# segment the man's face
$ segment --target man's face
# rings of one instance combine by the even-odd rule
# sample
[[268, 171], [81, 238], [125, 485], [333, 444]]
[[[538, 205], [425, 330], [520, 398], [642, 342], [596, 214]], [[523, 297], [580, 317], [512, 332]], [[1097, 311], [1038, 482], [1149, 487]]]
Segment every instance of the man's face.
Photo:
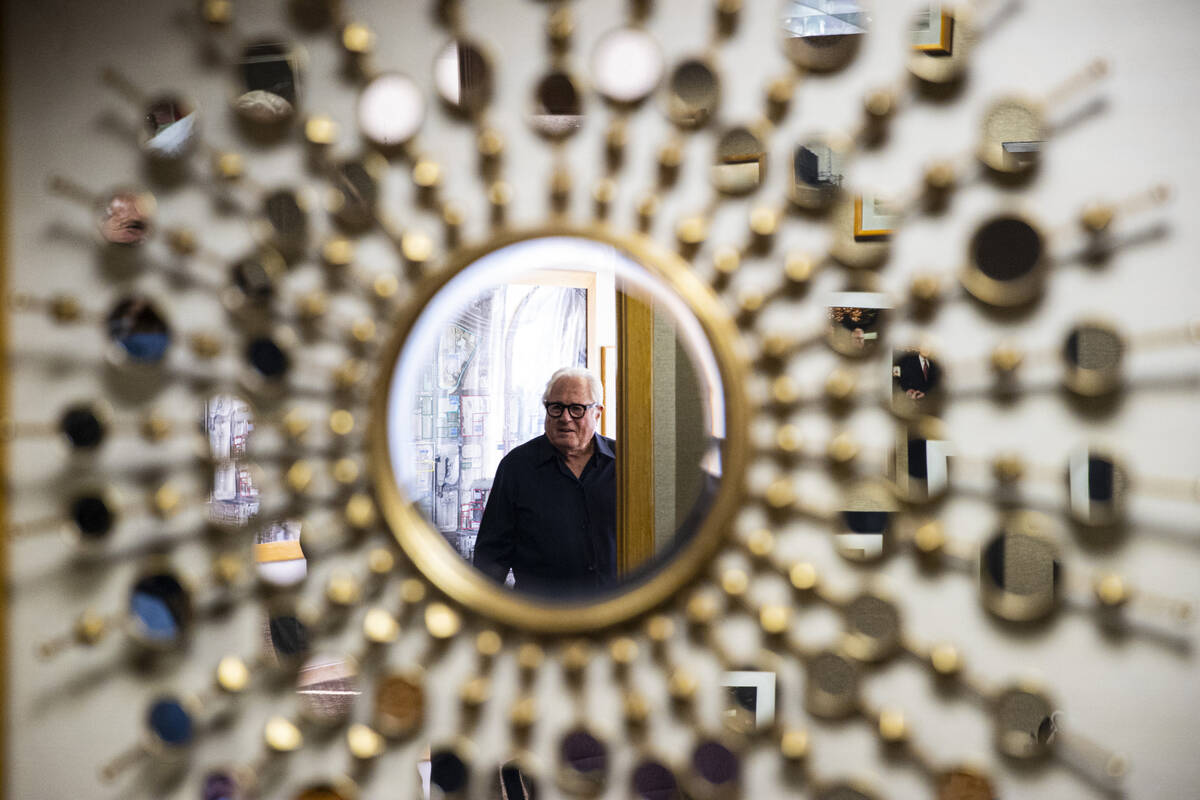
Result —
[[[581, 451], [591, 442], [599, 420], [601, 408], [597, 406], [587, 410], [581, 419], [571, 419], [569, 411], [565, 410], [560, 418], [552, 418], [547, 414], [545, 421], [545, 432], [552, 445], [565, 454]], [[546, 402], [586, 405], [596, 401], [591, 395], [590, 387], [586, 379], [573, 377], [559, 379], [552, 387]]]

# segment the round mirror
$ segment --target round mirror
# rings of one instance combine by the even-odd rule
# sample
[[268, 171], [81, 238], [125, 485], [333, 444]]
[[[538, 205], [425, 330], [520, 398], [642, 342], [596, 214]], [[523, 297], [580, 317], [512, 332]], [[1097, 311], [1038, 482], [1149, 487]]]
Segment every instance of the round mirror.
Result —
[[107, 332], [113, 346], [112, 351], [114, 360], [147, 365], [160, 364], [167, 355], [172, 336], [170, 327], [165, 317], [148, 297], [137, 295], [129, 295], [120, 299], [110, 311], [106, 319]]
[[845, 291], [832, 294], [828, 300], [829, 322], [826, 332], [826, 339], [831, 348], [842, 355], [853, 357], [872, 355], [878, 347], [891, 304], [885, 294], [877, 292]]
[[991, 537], [982, 547], [979, 561], [980, 589], [985, 608], [1002, 619], [1014, 622], [1028, 622], [1045, 618], [1057, 608], [1062, 590], [1063, 568], [1058, 547], [1049, 534], [1049, 520], [1036, 512], [1022, 512], [1015, 514], [1005, 521], [1000, 531]]
[[1020, 173], [1031, 169], [1036, 163], [1046, 135], [1042, 109], [1038, 103], [1024, 98], [1008, 97], [996, 101], [987, 109], [982, 126], [978, 152], [980, 160], [989, 168], [1000, 173]]
[[817, 136], [808, 139], [796, 147], [793, 156], [793, 179], [789, 196], [793, 203], [804, 209], [820, 211], [828, 207], [842, 185], [846, 160], [846, 143], [841, 139]]
[[683, 128], [697, 128], [703, 126], [714, 114], [719, 104], [720, 96], [720, 86], [718, 76], [712, 67], [701, 58], [686, 59], [676, 66], [669, 80], [668, 115], [672, 122]]
[[1062, 353], [1064, 369], [1064, 384], [1069, 390], [1085, 397], [1095, 397], [1111, 392], [1119, 386], [1121, 375], [1121, 364], [1126, 346], [1122, 335], [1109, 323], [1097, 320], [1087, 320], [1072, 326], [1063, 342]]
[[890, 253], [890, 240], [900, 219], [899, 209], [884, 198], [872, 192], [864, 192], [850, 196], [841, 196], [832, 206], [833, 237], [830, 246], [830, 253], [839, 264], [852, 269], [873, 269], [881, 266]]
[[197, 125], [197, 112], [189, 101], [175, 95], [162, 95], [153, 99], [145, 108], [140, 140], [143, 150], [154, 159], [173, 159], [188, 155], [196, 141]]
[[535, 88], [529, 122], [536, 132], [550, 139], [560, 139], [568, 137], [579, 129], [583, 120], [583, 101], [581, 93], [574, 79], [567, 72], [560, 70], [553, 70], [542, 77]]
[[308, 198], [303, 194], [289, 188], [281, 188], [268, 193], [262, 203], [262, 214], [265, 224], [262, 228], [270, 244], [287, 258], [295, 258], [304, 248], [308, 241], [310, 231]]
[[189, 591], [170, 568], [163, 563], [154, 562], [146, 568], [133, 584], [128, 600], [129, 632], [136, 642], [154, 650], [168, 650], [180, 643], [189, 635], [194, 614], [192, 597]]
[[842, 0], [838, 3], [827, 0], [786, 0], [781, 4], [780, 19], [784, 50], [788, 58], [799, 67], [815, 71], [831, 71], [841, 68], [849, 62], [857, 52], [862, 38], [867, 31], [870, 19], [863, 2], [855, 0]]
[[943, 423], [932, 417], [922, 417], [913, 422], [898, 426], [888, 468], [892, 488], [900, 499], [911, 504], [927, 503], [941, 498], [950, 487], [949, 468], [950, 443], [946, 439]]
[[845, 490], [840, 509], [840, 517], [835, 523], [835, 547], [839, 555], [853, 562], [869, 562], [879, 559], [891, 550], [893, 517], [898, 508], [894, 496], [881, 481], [863, 480], [854, 483]]
[[354, 703], [360, 694], [357, 663], [352, 657], [344, 656], [317, 655], [309, 658], [301, 667], [296, 678], [296, 691], [299, 697], [301, 710], [307, 720], [320, 725], [330, 725], [345, 721], [353, 709]]
[[1052, 741], [1054, 705], [1046, 695], [1034, 687], [1016, 686], [1007, 688], [992, 701], [992, 711], [994, 723], [994, 738], [997, 749], [1005, 755], [1017, 759], [1032, 759], [1047, 755]]
[[952, 8], [938, 3], [918, 9], [913, 16], [910, 29], [910, 50], [907, 67], [916, 78], [930, 84], [949, 84], [961, 78], [965, 69], [971, 37], [968, 14], [957, 12]]
[[1032, 222], [1020, 214], [1004, 213], [986, 220], [974, 231], [968, 246], [968, 261], [961, 278], [964, 286], [970, 294], [985, 303], [997, 306], [1015, 306], [1031, 301], [1041, 289], [1047, 260], [1045, 239]]
[[1092, 448], [1085, 448], [1072, 452], [1068, 461], [1067, 478], [1068, 510], [1073, 520], [1090, 527], [1100, 527], [1114, 524], [1122, 519], [1130, 490], [1130, 480], [1122, 464], [1111, 454]]
[[735, 127], [723, 133], [718, 141], [713, 165], [710, 171], [712, 184], [720, 192], [731, 195], [745, 194], [757, 189], [763, 180], [766, 167], [766, 151], [760, 138], [747, 127]]
[[307, 576], [307, 561], [301, 545], [301, 524], [299, 520], [285, 519], [266, 524], [255, 536], [254, 554], [257, 574], [262, 581], [273, 587], [288, 587], [296, 585]]
[[386, 170], [386, 162], [381, 158], [352, 159], [336, 165], [332, 179], [332, 185], [328, 198], [328, 209], [340, 225], [352, 230], [363, 230], [376, 221], [376, 207], [380, 192], [380, 179]]
[[397, 73], [382, 73], [366, 85], [359, 96], [356, 113], [360, 130], [371, 143], [384, 148], [393, 148], [403, 144], [413, 137], [419, 129], [424, 119], [425, 105], [421, 91], [409, 76]]
[[944, 378], [943, 369], [937, 356], [928, 347], [893, 349], [892, 370], [891, 407], [894, 414], [905, 419], [912, 419], [935, 411], [944, 399]]
[[478, 251], [465, 253], [426, 286], [417, 313], [403, 321], [385, 363], [391, 368], [377, 386], [372, 422], [373, 465], [382, 512], [410, 557], [440, 589], [482, 613], [527, 628], [558, 631], [594, 629], [642, 611], [672, 593], [712, 553], [737, 502], [743, 460], [745, 403], [732, 352], [734, 329], [709, 292], [676, 257], [642, 239], [622, 240], [591, 232], [568, 235], [515, 234]]
[[591, 76], [596, 88], [606, 99], [618, 104], [636, 104], [645, 99], [658, 85], [664, 72], [663, 55], [655, 38], [644, 30], [628, 27], [609, 31], [597, 43], [592, 53], [591, 64]]
[[238, 76], [240, 80], [240, 92], [234, 104], [237, 113], [249, 122], [258, 125], [274, 125], [291, 119], [295, 112], [299, 97], [301, 55], [287, 43], [269, 40], [264, 40], [248, 44], [243, 50], [237, 65]]
[[448, 43], [437, 55], [434, 66], [434, 83], [439, 96], [449, 107], [462, 114], [469, 114], [482, 110], [490, 100], [493, 86], [492, 71], [487, 58], [479, 46], [465, 40], [457, 39]]
[[156, 202], [150, 193], [129, 189], [120, 189], [112, 193], [100, 207], [97, 222], [102, 239], [111, 244], [129, 246], [141, 245], [148, 239], [153, 227], [153, 219], [156, 209]]

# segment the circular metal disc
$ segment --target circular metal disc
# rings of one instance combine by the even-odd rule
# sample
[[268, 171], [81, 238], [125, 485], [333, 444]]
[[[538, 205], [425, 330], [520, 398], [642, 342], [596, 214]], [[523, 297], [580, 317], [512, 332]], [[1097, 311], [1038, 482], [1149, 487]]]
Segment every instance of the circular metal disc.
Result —
[[818, 789], [814, 795], [814, 800], [877, 800], [878, 796], [874, 793], [867, 790], [863, 787], [852, 784], [841, 782], [827, 785]]
[[668, 83], [667, 114], [672, 122], [681, 128], [698, 128], [706, 124], [716, 111], [720, 100], [720, 81], [715, 69], [705, 60], [693, 58], [679, 63], [673, 70]]
[[374, 725], [384, 735], [395, 738], [405, 736], [418, 730], [423, 723], [425, 712], [425, 699], [423, 679], [418, 672], [393, 672], [382, 677], [376, 685], [374, 704]]
[[379, 178], [381, 171], [376, 163], [366, 159], [344, 161], [334, 168], [330, 198], [330, 210], [339, 224], [354, 230], [361, 230], [375, 223], [376, 215], [376, 205], [380, 191]]
[[890, 404], [892, 412], [897, 416], [906, 419], [914, 419], [937, 411], [944, 401], [946, 378], [938, 357], [928, 347], [895, 349], [892, 358]]
[[722, 743], [711, 739], [698, 742], [692, 753], [691, 759], [693, 794], [700, 796], [715, 798], [735, 797], [738, 788], [742, 767], [739, 756]]
[[69, 405], [60, 412], [58, 428], [62, 438], [73, 451], [80, 452], [93, 451], [103, 443], [112, 424], [112, 409], [105, 401], [80, 401]]
[[300, 97], [301, 54], [289, 43], [273, 40], [262, 40], [245, 45], [236, 68], [240, 83], [240, 93], [234, 102], [235, 111], [247, 122], [262, 126], [273, 126], [286, 122], [294, 116]]
[[1068, 510], [1072, 518], [1087, 526], [1100, 527], [1114, 524], [1123, 518], [1129, 490], [1128, 474], [1120, 462], [1111, 454], [1095, 449], [1085, 449], [1074, 452], [1069, 458], [1066, 476]]
[[263, 200], [262, 213], [268, 227], [270, 243], [285, 256], [290, 258], [299, 254], [307, 244], [310, 229], [308, 216], [309, 204], [306, 196], [295, 190], [288, 188], [282, 188], [269, 193]]
[[286, 262], [278, 252], [268, 247], [261, 247], [253, 254], [234, 263], [230, 269], [230, 284], [227, 291], [222, 293], [222, 300], [227, 309], [233, 312], [245, 310], [258, 316], [275, 299], [279, 281], [286, 271]]
[[161, 95], [150, 101], [144, 111], [140, 140], [143, 151], [153, 159], [172, 160], [182, 158], [191, 152], [197, 140], [199, 116], [194, 104], [183, 98], [173, 95]]
[[865, 9], [837, 14], [820, 10], [818, 4], [796, 0], [785, 0], [781, 3], [780, 20], [784, 52], [793, 63], [807, 70], [825, 72], [836, 70], [845, 66], [857, 53], [870, 21]]
[[307, 718], [317, 723], [330, 725], [345, 721], [353, 710], [355, 700], [359, 694], [358, 667], [354, 658], [345, 656], [316, 655], [308, 659], [301, 667], [297, 675], [296, 688], [302, 711]]
[[986, 112], [982, 126], [978, 152], [979, 159], [988, 167], [998, 172], [1011, 174], [1023, 172], [1031, 168], [1036, 162], [1045, 138], [1045, 125], [1041, 105], [1026, 98], [1008, 97], [994, 102]]
[[194, 704], [174, 695], [161, 695], [153, 700], [147, 709], [144, 721], [148, 738], [154, 744], [157, 755], [184, 748], [192, 743], [197, 732], [196, 709]]
[[935, 9], [923, 8], [917, 12], [912, 25], [908, 69], [917, 78], [930, 84], [945, 84], [954, 82], [961, 77], [966, 67], [971, 38], [969, 16], [965, 11], [943, 6]]
[[435, 791], [434, 797], [455, 798], [466, 797], [469, 789], [472, 766], [471, 760], [464, 747], [457, 746], [444, 746], [435, 748], [431, 752], [431, 786]]
[[581, 728], [577, 728], [568, 732], [560, 742], [560, 765], [558, 781], [562, 789], [572, 794], [587, 796], [594, 796], [603, 792], [607, 785], [610, 755], [608, 745], [588, 730]]
[[358, 98], [356, 114], [360, 131], [372, 143], [383, 148], [394, 148], [410, 140], [420, 129], [425, 113], [425, 101], [422, 92], [412, 79], [405, 75], [393, 72], [380, 74], [364, 87]]
[[294, 795], [294, 800], [353, 800], [354, 796], [346, 792], [342, 791], [337, 787], [331, 784], [323, 783], [317, 783], [304, 788]]
[[861, 481], [851, 485], [844, 494], [839, 515], [835, 524], [835, 546], [839, 555], [852, 562], [864, 563], [877, 560], [890, 552], [894, 539], [892, 526], [896, 503], [894, 496], [883, 483], [876, 481]]
[[131, 586], [128, 604], [129, 633], [139, 643], [156, 650], [171, 650], [188, 636], [193, 618], [193, 602], [190, 592], [173, 572], [166, 568], [150, 567]]
[[1050, 522], [1043, 516], [1034, 512], [1017, 512], [1006, 521], [1001, 531], [985, 542], [981, 550], [979, 571], [982, 600], [987, 609], [1002, 619], [1018, 622], [1032, 621], [1043, 618], [1057, 608], [1062, 579], [1062, 570], [1057, 547], [1047, 534]]
[[273, 603], [267, 612], [263, 633], [264, 652], [270, 662], [277, 666], [294, 668], [306, 658], [310, 651], [311, 635], [308, 622], [295, 603], [284, 598]]
[[101, 237], [107, 243], [125, 246], [137, 246], [145, 243], [152, 232], [157, 204], [153, 195], [148, 192], [132, 189], [117, 189], [110, 194], [100, 207], [97, 223]]
[[469, 115], [484, 109], [491, 99], [493, 88], [493, 74], [489, 60], [479, 45], [464, 39], [455, 39], [448, 43], [437, 55], [433, 66], [435, 87], [441, 99], [448, 107], [461, 114]]
[[1000, 752], [1012, 758], [1033, 759], [1047, 755], [1053, 739], [1054, 725], [1052, 719], [1054, 705], [1047, 696], [1038, 690], [1024, 687], [1012, 687], [1001, 692], [992, 703], [995, 745]]
[[985, 220], [976, 229], [968, 245], [967, 262], [960, 277], [967, 292], [979, 300], [993, 306], [1008, 307], [1026, 304], [1039, 294], [1043, 285], [1046, 260], [1046, 243], [1037, 226], [1022, 214], [1006, 213]]
[[207, 442], [208, 457], [215, 461], [220, 461], [240, 458], [246, 455], [251, 435], [255, 429], [254, 412], [250, 405], [242, 397], [229, 393], [218, 393], [209, 397], [204, 406], [202, 425], [202, 432]]
[[843, 608], [846, 626], [846, 634], [843, 641], [843, 645], [848, 654], [860, 661], [873, 662], [882, 660], [894, 654], [900, 643], [901, 625], [899, 609], [891, 602], [875, 594], [862, 594], [855, 598]]
[[841, 718], [853, 713], [858, 703], [859, 672], [855, 662], [843, 655], [830, 651], [824, 651], [813, 658], [806, 664], [805, 707], [808, 712], [823, 718]]
[[672, 771], [666, 764], [654, 759], [648, 759], [639, 763], [634, 769], [631, 776], [631, 793], [639, 800], [659, 800], [659, 798], [680, 798], [678, 780]]
[[889, 466], [892, 487], [899, 498], [908, 503], [924, 503], [936, 500], [943, 496], [949, 488], [949, 443], [946, 439], [944, 425], [934, 417], [923, 417], [915, 422], [898, 426]]
[[942, 772], [935, 778], [936, 792], [936, 800], [996, 800], [997, 794], [991, 778], [985, 773], [973, 767], [959, 766]]
[[767, 159], [766, 151], [760, 138], [746, 127], [735, 127], [723, 133], [718, 141], [713, 165], [710, 174], [713, 186], [723, 194], [734, 195], [746, 194], [758, 188], [765, 178]]
[[490, 798], [510, 798], [517, 800], [524, 798], [532, 799], [541, 796], [539, 792], [539, 784], [536, 773], [530, 763], [523, 757], [505, 762], [493, 771], [490, 793], [486, 796]]
[[130, 295], [119, 299], [110, 311], [106, 319], [106, 326], [109, 338], [114, 347], [113, 356], [121, 363], [131, 363], [145, 365], [160, 364], [167, 356], [172, 338], [172, 333], [166, 318], [153, 301], [141, 295]]
[[872, 209], [877, 207], [877, 202], [870, 196], [857, 195], [851, 196], [847, 195], [838, 197], [833, 206], [831, 223], [833, 233], [829, 253], [844, 266], [856, 269], [868, 269], [880, 266], [890, 254], [891, 223], [886, 218], [873, 213]]
[[568, 73], [562, 70], [553, 70], [542, 77], [536, 86], [533, 97], [529, 123], [537, 133], [549, 139], [562, 139], [570, 136], [580, 129], [583, 119], [583, 98], [577, 83]]
[[1089, 397], [1102, 395], [1113, 391], [1119, 384], [1121, 376], [1121, 366], [1126, 345], [1120, 333], [1112, 326], [1104, 322], [1089, 320], [1073, 326], [1065, 338], [1062, 350], [1064, 372], [1063, 379], [1066, 387], [1077, 394]]
[[846, 153], [846, 142], [839, 138], [815, 136], [798, 145], [793, 153], [792, 178], [789, 199], [799, 207], [815, 211], [826, 210], [836, 197], [842, 185]]
[[661, 80], [664, 72], [664, 58], [657, 40], [647, 32], [638, 28], [625, 27], [612, 30], [602, 36], [593, 49], [590, 64], [592, 81], [597, 91], [609, 101], [630, 106], [639, 103], [652, 93]]
[[846, 291], [834, 294], [829, 301], [829, 323], [826, 329], [826, 341], [835, 352], [848, 357], [864, 357], [877, 352], [889, 314], [889, 304], [885, 295], [877, 292]]
[[293, 519], [280, 519], [263, 526], [255, 536], [255, 550], [256, 573], [265, 584], [275, 587], [290, 587], [300, 583], [307, 575], [307, 560], [301, 546], [301, 522]]

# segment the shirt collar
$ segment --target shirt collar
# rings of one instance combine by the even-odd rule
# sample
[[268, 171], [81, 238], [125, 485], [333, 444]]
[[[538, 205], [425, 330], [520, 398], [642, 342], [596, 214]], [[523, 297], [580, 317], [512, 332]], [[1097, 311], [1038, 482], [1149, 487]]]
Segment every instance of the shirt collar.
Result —
[[614, 441], [597, 433], [593, 435], [597, 452], [610, 459], [615, 459], [615, 454], [612, 445]]
[[[612, 445], [613, 441], [595, 432], [593, 436], [595, 452], [609, 459], [615, 460], [615, 453]], [[561, 457], [561, 453], [550, 442], [544, 433], [540, 438], [540, 442], [538, 463], [543, 463], [557, 457]]]

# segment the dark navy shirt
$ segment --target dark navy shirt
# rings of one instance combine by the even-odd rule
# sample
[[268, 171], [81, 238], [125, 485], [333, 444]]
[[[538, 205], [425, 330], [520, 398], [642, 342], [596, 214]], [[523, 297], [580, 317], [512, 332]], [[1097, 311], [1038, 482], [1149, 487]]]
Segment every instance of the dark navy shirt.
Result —
[[585, 594], [616, 584], [616, 478], [614, 440], [595, 434], [592, 457], [578, 478], [570, 471], [561, 453], [542, 435], [513, 449], [499, 464], [480, 525], [474, 553], [474, 565], [495, 580], [503, 582], [511, 567], [518, 590], [556, 596]]

